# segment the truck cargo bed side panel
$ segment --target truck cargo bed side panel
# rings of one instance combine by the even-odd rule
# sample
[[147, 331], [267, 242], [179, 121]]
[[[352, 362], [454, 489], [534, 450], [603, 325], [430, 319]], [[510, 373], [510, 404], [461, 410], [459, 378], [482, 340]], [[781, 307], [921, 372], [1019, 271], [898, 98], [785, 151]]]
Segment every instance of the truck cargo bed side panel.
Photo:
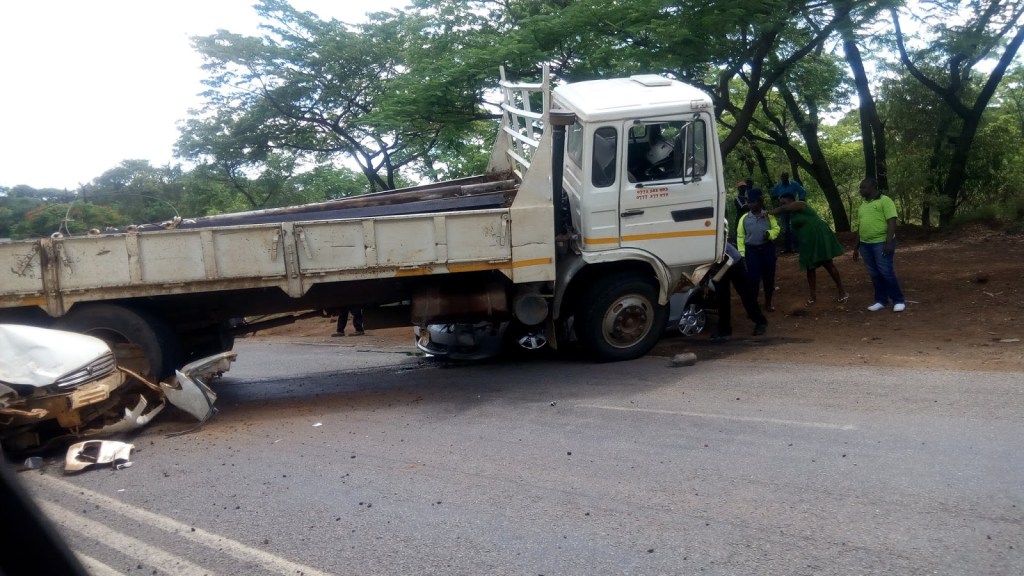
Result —
[[0, 244], [0, 260], [4, 265], [4, 269], [0, 271], [3, 281], [2, 295], [7, 299], [22, 294], [39, 294], [43, 288], [40, 245], [35, 243]]
[[279, 226], [248, 227], [175, 231], [90, 238], [86, 237], [65, 239], [59, 243], [60, 287], [64, 291], [187, 283], [226, 279], [282, 277], [285, 273], [285, 266], [279, 245], [282, 232]]
[[431, 273], [460, 271], [468, 264], [497, 267], [512, 260], [508, 237], [506, 209], [419, 216], [385, 217], [373, 219], [344, 221], [303, 222], [296, 225], [297, 251], [301, 273], [305, 276], [349, 272], [343, 276], [360, 278], [387, 277], [411, 268], [423, 268]]

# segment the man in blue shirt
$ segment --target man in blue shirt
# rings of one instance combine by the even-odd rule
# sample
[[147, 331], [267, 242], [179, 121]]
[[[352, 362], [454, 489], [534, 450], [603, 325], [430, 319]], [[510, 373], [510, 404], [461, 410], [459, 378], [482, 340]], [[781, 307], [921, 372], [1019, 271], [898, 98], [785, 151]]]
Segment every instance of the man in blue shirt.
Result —
[[[794, 180], [790, 180], [788, 172], [781, 172], [780, 177], [781, 183], [775, 185], [770, 193], [774, 208], [779, 205], [779, 198], [784, 194], [788, 192], [792, 194], [794, 198], [800, 201], [806, 201], [806, 191], [798, 181]], [[784, 240], [784, 246], [783, 253], [790, 253], [799, 251], [799, 243], [792, 229], [790, 215], [787, 211], [780, 214], [780, 224], [783, 232]]]
[[746, 264], [749, 284], [755, 299], [763, 282], [765, 295], [764, 301], [766, 310], [775, 311], [772, 303], [776, 277], [776, 250], [773, 243], [780, 233], [780, 227], [775, 217], [765, 210], [762, 191], [756, 188], [748, 192], [748, 200], [749, 212], [739, 218], [737, 225], [737, 240], [736, 245]]

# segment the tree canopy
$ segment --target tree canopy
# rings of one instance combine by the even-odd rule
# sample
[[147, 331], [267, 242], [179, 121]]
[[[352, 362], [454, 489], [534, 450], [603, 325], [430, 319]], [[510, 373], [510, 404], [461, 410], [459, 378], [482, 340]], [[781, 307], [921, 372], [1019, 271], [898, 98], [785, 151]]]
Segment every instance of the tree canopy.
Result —
[[[185, 165], [154, 167], [144, 160], [127, 160], [74, 191], [0, 188], [0, 236], [50, 233], [71, 221], [68, 205], [91, 204], [109, 209], [102, 218], [140, 222], [310, 202], [479, 173], [486, 164], [496, 129], [495, 85], [499, 65], [515, 77], [535, 76], [542, 62], [549, 64], [556, 83], [643, 73], [659, 73], [702, 87], [714, 99], [728, 182], [751, 177], [759, 187], [770, 187], [783, 170], [800, 179], [839, 231], [850, 228], [849, 214], [858, 204], [857, 182], [870, 175], [897, 201], [901, 219], [908, 223], [945, 226], [972, 215], [1013, 219], [1024, 214], [1024, 152], [1014, 144], [1024, 138], [1024, 73], [1018, 53], [1024, 38], [1024, 1], [878, 1], [710, 0], [705, 2], [562, 0], [413, 0], [404, 10], [374, 14], [366, 24], [353, 25], [295, 9], [285, 0], [259, 0], [255, 7], [263, 26], [253, 37], [226, 30], [193, 39], [207, 75], [204, 105], [183, 122], [176, 152]], [[86, 222], [91, 209], [82, 209], [76, 222]]]

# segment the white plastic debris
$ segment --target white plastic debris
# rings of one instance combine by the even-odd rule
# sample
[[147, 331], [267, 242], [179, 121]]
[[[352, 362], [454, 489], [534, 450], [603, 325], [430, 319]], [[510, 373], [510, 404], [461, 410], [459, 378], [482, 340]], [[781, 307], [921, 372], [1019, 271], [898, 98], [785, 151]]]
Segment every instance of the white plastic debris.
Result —
[[111, 464], [115, 470], [119, 470], [131, 466], [130, 455], [134, 448], [134, 445], [116, 441], [98, 440], [91, 440], [74, 444], [69, 447], [65, 461], [65, 473], [80, 471], [97, 464]]

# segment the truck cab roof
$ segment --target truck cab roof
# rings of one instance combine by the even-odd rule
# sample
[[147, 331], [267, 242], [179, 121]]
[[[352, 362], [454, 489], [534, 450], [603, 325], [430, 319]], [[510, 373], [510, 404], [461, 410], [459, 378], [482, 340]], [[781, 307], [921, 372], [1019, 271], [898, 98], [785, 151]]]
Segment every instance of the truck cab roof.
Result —
[[626, 78], [586, 81], [559, 86], [554, 89], [555, 106], [573, 111], [581, 121], [594, 122], [635, 119], [640, 116], [655, 117], [690, 111], [707, 110], [713, 107], [711, 100], [706, 94], [694, 87], [662, 76], [647, 74]]

